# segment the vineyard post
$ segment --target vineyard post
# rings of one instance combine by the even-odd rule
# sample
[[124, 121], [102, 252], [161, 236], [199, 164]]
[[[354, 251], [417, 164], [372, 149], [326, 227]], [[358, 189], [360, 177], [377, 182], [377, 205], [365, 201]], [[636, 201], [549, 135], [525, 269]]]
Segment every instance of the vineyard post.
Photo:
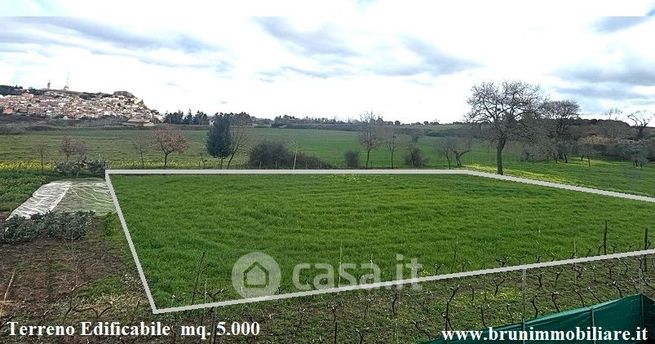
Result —
[[[640, 262], [639, 266], [639, 293], [640, 301], [641, 321], [645, 322], [644, 304], [644, 300], [643, 289], [644, 279], [642, 267], [642, 265]], [[647, 256], [641, 256], [639, 262], [643, 261], [645, 265], [646, 257]]]
[[608, 220], [605, 220], [605, 225], [603, 241], [603, 254], [607, 255], [607, 244], [608, 226]]
[[[526, 302], [526, 279], [527, 269], [523, 269], [522, 272], [521, 284], [522, 284], [521, 288], [522, 292], [522, 314], [521, 318], [522, 326], [522, 330], [524, 331], [526, 330], [525, 325]], [[525, 344], [525, 338], [524, 336], [523, 343]]]
[[[648, 235], [648, 227], [645, 228], [644, 239], [644, 250], [646, 250], [648, 249], [650, 245]], [[643, 272], [647, 272], [647, 257], [644, 256], [643, 263]]]

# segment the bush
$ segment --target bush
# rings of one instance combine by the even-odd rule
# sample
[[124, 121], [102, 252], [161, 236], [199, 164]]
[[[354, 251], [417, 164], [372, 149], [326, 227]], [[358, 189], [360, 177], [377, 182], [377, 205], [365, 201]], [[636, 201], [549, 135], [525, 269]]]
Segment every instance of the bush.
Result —
[[359, 152], [357, 151], [349, 150], [345, 152], [344, 157], [346, 164], [347, 168], [357, 168], [360, 166], [359, 157]]
[[88, 160], [84, 159], [79, 161], [57, 162], [55, 165], [55, 172], [61, 175], [69, 177], [92, 176], [103, 177], [106, 169], [108, 168], [107, 162], [103, 160]]
[[[262, 141], [252, 148], [249, 154], [249, 159], [248, 166], [255, 168], [270, 168], [274, 169], [281, 168], [293, 168], [294, 164], [294, 152], [291, 152], [283, 143], [267, 141]], [[299, 151], [295, 156], [295, 162], [296, 168], [316, 169], [329, 168], [333, 166], [322, 161], [317, 157], [307, 155]]]
[[50, 212], [42, 215], [33, 215], [32, 218], [13, 217], [0, 224], [0, 244], [24, 242], [32, 241], [40, 235], [44, 235], [49, 238], [60, 240], [79, 240], [86, 234], [91, 227], [93, 220], [93, 212], [59, 213], [54, 213]]
[[25, 133], [26, 131], [24, 127], [17, 126], [11, 125], [0, 125], [0, 135], [16, 135]]
[[631, 161], [634, 167], [641, 167], [648, 162], [648, 148], [646, 145], [639, 143], [628, 143], [630, 144], [621, 145], [620, 148], [622, 152], [622, 157], [627, 160]]
[[428, 159], [424, 157], [422, 151], [417, 147], [410, 147], [409, 151], [405, 157], [405, 163], [410, 166], [415, 167], [420, 167], [425, 166], [426, 162], [427, 164]]

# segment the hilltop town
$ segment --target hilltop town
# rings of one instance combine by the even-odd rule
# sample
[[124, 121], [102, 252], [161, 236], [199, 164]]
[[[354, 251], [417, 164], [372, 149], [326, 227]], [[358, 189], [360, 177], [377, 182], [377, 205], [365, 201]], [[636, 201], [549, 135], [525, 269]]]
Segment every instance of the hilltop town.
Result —
[[0, 85], [0, 113], [4, 116], [27, 116], [72, 119], [95, 119], [111, 117], [124, 118], [131, 122], [147, 123], [156, 121], [159, 116], [158, 112], [147, 107], [141, 99], [126, 91], [118, 91], [111, 93], [98, 93], [80, 92], [63, 89], [27, 89], [17, 86]]

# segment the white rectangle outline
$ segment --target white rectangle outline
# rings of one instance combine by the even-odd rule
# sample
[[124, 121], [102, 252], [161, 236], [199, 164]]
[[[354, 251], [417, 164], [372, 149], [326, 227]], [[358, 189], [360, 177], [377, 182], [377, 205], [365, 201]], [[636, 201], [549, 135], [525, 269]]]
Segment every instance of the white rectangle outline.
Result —
[[301, 175], [314, 174], [319, 175], [342, 174], [395, 175], [467, 175], [522, 183], [594, 194], [605, 196], [655, 203], [655, 198], [651, 197], [597, 189], [517, 177], [507, 176], [470, 170], [416, 169], [398, 169], [394, 170], [384, 169], [287, 170], [240, 169], [228, 170], [202, 169], [109, 169], [105, 171], [105, 178], [122, 227], [146, 293], [153, 314], [160, 314], [250, 303], [357, 290], [361, 290], [443, 280], [541, 268], [606, 260], [655, 254], [655, 249], [644, 250], [595, 256], [495, 268], [389, 281], [332, 288], [249, 298], [166, 308], [157, 308], [147, 281], [110, 178], [110, 175], [250, 175]]

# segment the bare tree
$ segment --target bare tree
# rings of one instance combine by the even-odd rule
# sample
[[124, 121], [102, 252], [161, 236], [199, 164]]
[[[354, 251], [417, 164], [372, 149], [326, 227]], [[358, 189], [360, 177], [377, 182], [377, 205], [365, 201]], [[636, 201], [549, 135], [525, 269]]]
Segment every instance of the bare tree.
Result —
[[175, 152], [182, 153], [188, 148], [188, 141], [184, 134], [180, 131], [169, 126], [164, 126], [155, 130], [154, 137], [155, 146], [163, 152], [164, 156], [164, 167], [166, 169], [169, 155]]
[[588, 165], [591, 168], [591, 157], [597, 153], [595, 146], [599, 144], [599, 140], [596, 135], [592, 135], [580, 139], [577, 143], [578, 149], [579, 155], [580, 153], [581, 160], [587, 159]]
[[646, 111], [636, 111], [631, 113], [627, 116], [634, 124], [634, 126], [637, 130], [637, 139], [640, 140], [644, 138], [644, 132], [647, 127], [655, 115]]
[[296, 169], [297, 159], [299, 149], [299, 145], [296, 139], [291, 139], [290, 142], [294, 149], [294, 153], [292, 169], [294, 170]]
[[81, 140], [75, 140], [73, 141], [72, 150], [73, 154], [77, 156], [78, 160], [83, 161], [81, 160], [85, 160], [87, 151], [87, 146], [85, 141]]
[[458, 167], [462, 167], [463, 165], [462, 161], [462, 157], [467, 153], [471, 151], [472, 142], [472, 138], [457, 138], [451, 137], [446, 141], [450, 140], [452, 142], [448, 145], [450, 146], [454, 156], [456, 165]]
[[48, 153], [48, 145], [44, 142], [39, 142], [34, 145], [33, 150], [38, 156], [40, 161], [41, 173], [43, 174], [44, 170], [46, 157]]
[[616, 108], [611, 108], [609, 109], [603, 113], [603, 116], [607, 118], [607, 120], [614, 121], [619, 121], [623, 113], [622, 109]]
[[570, 128], [574, 121], [579, 118], [579, 106], [574, 100], [563, 100], [559, 101], [546, 101], [541, 105], [540, 110], [542, 116], [546, 124], [545, 133], [548, 140], [542, 140], [552, 147], [551, 152], [556, 163], [560, 158], [568, 164], [568, 155], [573, 145], [570, 132]]
[[366, 162], [365, 167], [368, 168], [370, 167], [370, 152], [374, 149], [378, 147], [382, 144], [383, 140], [380, 134], [378, 125], [377, 124], [378, 117], [372, 112], [366, 112], [360, 116], [360, 120], [361, 126], [359, 134], [359, 143], [363, 146], [366, 151]]
[[617, 108], [611, 108], [603, 113], [602, 116], [606, 118], [605, 120], [599, 121], [602, 134], [605, 136], [612, 139], [621, 139], [627, 137], [629, 134], [629, 125], [622, 121], [623, 111]]
[[60, 152], [64, 155], [66, 163], [67, 162], [68, 162], [70, 158], [74, 151], [73, 146], [74, 142], [73, 139], [68, 136], [67, 136], [62, 139], [60, 146]]
[[382, 128], [382, 132], [383, 138], [390, 155], [390, 163], [391, 169], [394, 169], [394, 154], [398, 144], [398, 136], [395, 131], [395, 128], [390, 126]]
[[463, 167], [462, 158], [466, 153], [471, 152], [472, 140], [471, 136], [467, 138], [453, 137], [447, 137], [445, 140], [440, 142], [437, 147], [437, 152], [441, 153], [446, 158], [449, 170], [452, 167], [452, 163], [454, 159], [456, 167]]
[[247, 143], [249, 139], [249, 129], [246, 123], [239, 123], [237, 120], [231, 127], [230, 133], [231, 137], [230, 154], [227, 165], [228, 170], [233, 159], [243, 148]]
[[86, 144], [84, 141], [80, 140], [73, 139], [67, 136], [62, 139], [60, 146], [60, 151], [65, 157], [65, 161], [68, 162], [71, 156], [77, 156], [79, 160], [83, 160], [85, 158], [87, 150]]
[[446, 159], [448, 167], [448, 169], [452, 169], [452, 159], [453, 159], [452, 155], [452, 151], [449, 146], [447, 139], [446, 141], [442, 141], [438, 143], [436, 149], [437, 153], [443, 155]]
[[141, 164], [141, 168], [145, 168], [145, 161], [144, 156], [146, 151], [147, 151], [149, 144], [148, 139], [143, 136], [139, 136], [139, 137], [133, 140], [132, 141], [132, 145], [134, 149], [139, 156]]
[[496, 161], [498, 174], [503, 174], [503, 151], [508, 141], [530, 135], [532, 121], [537, 115], [537, 109], [541, 101], [541, 97], [537, 86], [518, 81], [506, 81], [499, 84], [488, 82], [473, 86], [472, 94], [468, 100], [471, 110], [466, 117], [467, 122], [484, 124], [489, 127], [492, 140], [496, 143]]

